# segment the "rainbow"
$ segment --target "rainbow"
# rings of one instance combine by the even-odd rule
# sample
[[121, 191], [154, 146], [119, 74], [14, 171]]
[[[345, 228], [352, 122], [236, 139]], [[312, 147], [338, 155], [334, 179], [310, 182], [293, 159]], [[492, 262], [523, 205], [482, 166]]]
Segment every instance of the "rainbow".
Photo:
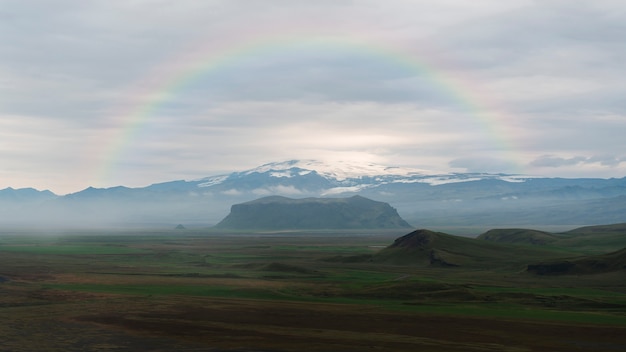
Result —
[[303, 46], [321, 47], [330, 50], [345, 50], [383, 61], [426, 78], [439, 90], [455, 101], [462, 110], [480, 124], [488, 136], [507, 159], [515, 161], [519, 159], [516, 146], [511, 137], [512, 133], [507, 126], [507, 120], [512, 118], [485, 94], [481, 94], [473, 80], [460, 74], [434, 55], [426, 54], [424, 50], [420, 53], [376, 39], [359, 37], [333, 37], [308, 35], [268, 35], [242, 39], [209, 46], [196, 45], [155, 68], [143, 79], [135, 84], [135, 88], [125, 95], [133, 98], [113, 111], [118, 125], [105, 138], [104, 147], [100, 152], [100, 157], [93, 158], [97, 163], [94, 184], [101, 184], [110, 179], [119, 161], [135, 137], [164, 104], [179, 95], [183, 90], [212, 73], [235, 68], [242, 60], [265, 55], [275, 55]]

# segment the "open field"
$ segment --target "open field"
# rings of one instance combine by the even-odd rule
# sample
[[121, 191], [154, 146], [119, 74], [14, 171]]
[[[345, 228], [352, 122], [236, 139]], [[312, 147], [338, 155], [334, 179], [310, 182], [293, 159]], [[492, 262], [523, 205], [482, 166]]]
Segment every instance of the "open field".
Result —
[[[622, 271], [588, 275], [535, 276], [524, 271], [530, 257], [537, 261], [594, 253], [610, 249], [585, 243], [570, 247], [545, 246], [540, 249], [511, 244], [511, 255], [504, 254], [497, 261], [462, 267], [437, 267], [401, 265], [356, 259], [372, 255], [390, 244], [404, 232], [384, 232], [223, 234], [212, 231], [130, 232], [48, 234], [0, 234], [0, 351], [626, 351], [626, 272]], [[501, 248], [489, 243], [484, 248]]]

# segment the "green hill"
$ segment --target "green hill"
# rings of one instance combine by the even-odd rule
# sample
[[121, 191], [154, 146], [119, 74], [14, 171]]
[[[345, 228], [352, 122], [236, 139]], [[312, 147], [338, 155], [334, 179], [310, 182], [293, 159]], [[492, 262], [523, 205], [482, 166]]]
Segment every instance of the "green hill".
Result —
[[620, 249], [626, 247], [626, 223], [618, 224], [589, 226], [578, 228], [565, 232], [557, 234], [562, 239], [552, 244], [564, 248], [575, 249], [584, 254], [602, 254], [615, 251]]
[[586, 235], [601, 234], [614, 234], [614, 233], [626, 235], [626, 223], [619, 223], [617, 224], [603, 225], [589, 226], [577, 228], [563, 233], [563, 234], [574, 236]]
[[558, 233], [553, 233], [529, 229], [493, 229], [486, 232], [477, 237], [477, 239], [491, 242], [532, 245], [544, 245], [586, 255], [602, 254], [615, 251], [622, 248], [626, 247], [626, 223], [618, 224], [590, 226], [577, 228], [569, 231]]
[[230, 214], [214, 227], [224, 229], [267, 230], [307, 229], [379, 229], [410, 228], [410, 225], [399, 216], [396, 210], [387, 203], [376, 201], [359, 196], [355, 196], [348, 198], [314, 198], [294, 199], [277, 196], [271, 196], [232, 206]]
[[618, 251], [600, 255], [582, 257], [567, 259], [550, 261], [536, 264], [528, 265], [527, 271], [535, 274], [542, 275], [588, 274], [592, 274], [610, 272], [623, 270], [626, 271], [626, 247]]
[[559, 237], [548, 232], [529, 229], [493, 229], [486, 232], [477, 237], [477, 239], [481, 240], [504, 243], [528, 244], [535, 245], [543, 245], [551, 243], [558, 240]]
[[372, 261], [396, 264], [404, 264], [424, 266], [453, 267], [477, 267], [490, 268], [520, 266], [524, 267], [527, 263], [535, 261], [539, 258], [556, 258], [558, 252], [546, 248], [526, 246], [504, 243], [499, 243], [451, 235], [444, 233], [422, 229], [410, 233], [395, 240], [393, 244], [380, 251], [372, 257]]

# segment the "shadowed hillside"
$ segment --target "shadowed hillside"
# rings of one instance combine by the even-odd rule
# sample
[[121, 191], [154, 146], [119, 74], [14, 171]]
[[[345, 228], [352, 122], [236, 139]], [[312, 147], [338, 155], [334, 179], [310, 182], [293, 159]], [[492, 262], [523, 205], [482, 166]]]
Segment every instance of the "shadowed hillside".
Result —
[[553, 233], [529, 229], [496, 229], [490, 230], [476, 238], [485, 241], [503, 243], [530, 245], [541, 245], [564, 248], [583, 254], [592, 255], [608, 253], [626, 247], [626, 224], [620, 224], [589, 226], [577, 228], [566, 232], [558, 233]]
[[604, 234], [608, 234], [615, 233], [622, 234], [626, 235], [626, 223], [619, 223], [617, 224], [588, 226], [577, 228], [570, 231], [565, 232], [564, 234], [571, 235], [581, 235]]
[[542, 275], [590, 274], [594, 274], [624, 270], [626, 270], [626, 248], [618, 251], [601, 255], [559, 260], [552, 261], [536, 264], [528, 265], [527, 271], [535, 274]]
[[425, 266], [454, 267], [488, 267], [495, 268], [501, 266], [518, 265], [532, 258], [554, 257], [554, 253], [546, 249], [510, 244], [503, 244], [451, 235], [444, 233], [421, 229], [410, 233], [395, 240], [394, 243], [373, 256], [373, 261], [397, 264], [407, 264]]

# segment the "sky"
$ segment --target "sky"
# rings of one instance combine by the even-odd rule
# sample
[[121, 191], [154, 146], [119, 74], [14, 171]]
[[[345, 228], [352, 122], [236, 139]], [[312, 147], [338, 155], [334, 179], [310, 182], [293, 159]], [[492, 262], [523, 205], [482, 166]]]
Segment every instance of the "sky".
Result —
[[0, 187], [48, 189], [58, 194], [74, 193], [87, 187], [142, 186], [173, 180], [189, 180], [253, 168], [266, 163], [295, 159], [339, 160], [416, 168], [438, 172], [492, 172], [554, 177], [626, 177], [626, 45], [626, 2], [619, 0], [476, 0], [359, 0], [258, 0], [174, 0], [0, 0]]

